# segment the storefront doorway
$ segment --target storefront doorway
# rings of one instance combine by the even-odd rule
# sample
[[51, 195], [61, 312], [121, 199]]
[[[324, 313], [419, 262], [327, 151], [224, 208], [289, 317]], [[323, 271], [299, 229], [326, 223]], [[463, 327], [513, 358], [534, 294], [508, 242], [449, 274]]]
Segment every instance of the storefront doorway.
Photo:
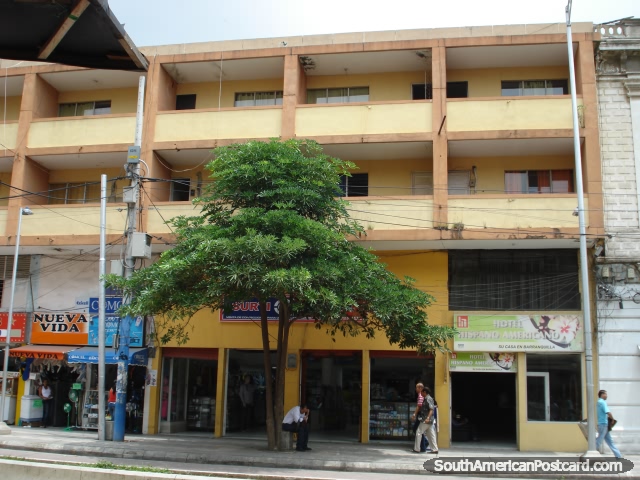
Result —
[[160, 433], [172, 433], [190, 431], [205, 431], [213, 434], [215, 422], [217, 375], [217, 349], [165, 348], [163, 352], [160, 413]]
[[394, 352], [370, 352], [371, 358], [370, 425], [369, 438], [373, 440], [408, 440], [413, 438], [413, 422], [411, 418], [417, 402], [416, 383], [422, 383], [431, 390], [431, 394], [435, 397], [434, 384], [435, 375], [434, 370], [434, 358], [430, 356], [419, 357], [413, 352], [408, 353]]
[[302, 361], [301, 370], [302, 401], [306, 403], [311, 410], [310, 419], [310, 429], [316, 439], [338, 439], [358, 441], [360, 433], [362, 394], [362, 352], [342, 351], [303, 351], [301, 357]]
[[261, 436], [266, 435], [266, 381], [270, 380], [275, 388], [275, 366], [276, 358], [275, 351], [271, 353], [272, 374], [270, 379], [265, 379], [264, 360], [264, 354], [262, 350], [229, 350], [228, 362], [226, 408], [226, 423], [225, 434], [257, 435]]
[[516, 430], [516, 375], [511, 373], [465, 372], [451, 372], [451, 435], [452, 443], [461, 442], [480, 442], [484, 444], [505, 445], [513, 446], [517, 443]]

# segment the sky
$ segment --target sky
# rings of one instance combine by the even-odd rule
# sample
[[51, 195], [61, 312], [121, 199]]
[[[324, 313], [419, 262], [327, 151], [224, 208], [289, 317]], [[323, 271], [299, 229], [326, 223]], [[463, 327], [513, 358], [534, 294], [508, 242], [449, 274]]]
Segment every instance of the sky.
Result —
[[[136, 45], [143, 46], [244, 39], [352, 32], [428, 28], [516, 24], [564, 23], [567, 0], [331, 0], [311, 1], [307, 0], [109, 0], [109, 5]], [[630, 16], [640, 17], [640, 0], [573, 0], [572, 21], [602, 23]]]

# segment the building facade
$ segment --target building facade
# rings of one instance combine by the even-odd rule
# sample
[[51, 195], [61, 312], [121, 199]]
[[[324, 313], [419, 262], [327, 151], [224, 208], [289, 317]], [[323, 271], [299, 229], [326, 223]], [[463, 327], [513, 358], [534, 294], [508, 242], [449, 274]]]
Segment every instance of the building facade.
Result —
[[[144, 161], [139, 230], [152, 234], [154, 255], [171, 247], [174, 236], [164, 220], [196, 211], [190, 202], [210, 180], [204, 167], [214, 147], [254, 139], [305, 137], [318, 141], [330, 155], [353, 161], [359, 167], [342, 184], [352, 215], [364, 225], [367, 235], [355, 241], [373, 249], [393, 273], [410, 276], [436, 299], [429, 311], [430, 322], [456, 326], [460, 333], [451, 346], [454, 353], [420, 357], [392, 346], [381, 333], [377, 338], [331, 338], [308, 322], [296, 322], [289, 341], [285, 399], [287, 408], [303, 400], [311, 406], [314, 435], [365, 442], [378, 439], [409, 439], [416, 381], [430, 385], [440, 406], [439, 439], [441, 446], [473, 440], [517, 446], [520, 450], [583, 451], [587, 444], [576, 423], [586, 415], [583, 321], [581, 314], [572, 119], [568, 59], [564, 24], [377, 32], [168, 46], [141, 49], [150, 61], [145, 98], [141, 157]], [[90, 357], [74, 354], [69, 339], [34, 341], [33, 333], [45, 313], [91, 314], [89, 300], [97, 295], [100, 173], [110, 176], [107, 228], [111, 259], [119, 259], [126, 219], [126, 206], [121, 200], [126, 149], [134, 140], [137, 74], [4, 62], [6, 94], [0, 145], [0, 188], [5, 205], [0, 209], [0, 253], [11, 256], [21, 207], [28, 204], [35, 215], [22, 218], [22, 255], [31, 255], [32, 275], [43, 279], [37, 292], [25, 279], [23, 311], [29, 314], [30, 342], [19, 350], [21, 362], [33, 352], [57, 350], [60, 362]], [[204, 310], [194, 317], [188, 344], [151, 344], [143, 389], [144, 405], [133, 400], [131, 430], [158, 433], [203, 430], [224, 436], [259, 430], [264, 422], [262, 352], [254, 305], [249, 298], [228, 316]], [[573, 37], [589, 246], [602, 237], [603, 225], [598, 109], [593, 42], [600, 37], [591, 24], [575, 24]], [[96, 282], [72, 280], [79, 274], [95, 274]], [[86, 366], [83, 379], [92, 391], [91, 368]], [[45, 278], [56, 280], [52, 289], [42, 287]], [[9, 281], [1, 305], [7, 308]]]
[[620, 425], [613, 433], [615, 441], [624, 449], [637, 449], [640, 445], [640, 325], [639, 319], [640, 283], [638, 266], [640, 259], [639, 224], [640, 146], [640, 21], [635, 18], [598, 26], [602, 36], [596, 52], [597, 81], [600, 118], [603, 182], [603, 201], [606, 237], [596, 261], [596, 281], [598, 296], [598, 308], [599, 378], [601, 387], [609, 392], [609, 404]]

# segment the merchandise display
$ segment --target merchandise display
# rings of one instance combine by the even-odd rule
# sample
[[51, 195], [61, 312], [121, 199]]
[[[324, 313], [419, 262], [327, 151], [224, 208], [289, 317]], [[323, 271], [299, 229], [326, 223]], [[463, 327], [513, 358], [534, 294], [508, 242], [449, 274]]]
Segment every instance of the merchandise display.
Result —
[[413, 403], [405, 402], [372, 402], [370, 409], [370, 439], [405, 439], [413, 437], [411, 417]]
[[188, 407], [187, 422], [187, 428], [190, 430], [203, 430], [212, 431], [215, 423], [215, 416], [216, 402], [215, 398], [205, 397], [195, 397], [190, 400]]

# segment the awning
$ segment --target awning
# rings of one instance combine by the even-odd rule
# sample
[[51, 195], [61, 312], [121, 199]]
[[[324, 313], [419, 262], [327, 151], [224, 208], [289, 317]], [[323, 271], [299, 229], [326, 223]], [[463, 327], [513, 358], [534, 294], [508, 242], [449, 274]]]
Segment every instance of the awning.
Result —
[[[67, 363], [83, 363], [98, 364], [98, 348], [94, 347], [83, 347], [68, 353], [67, 358]], [[129, 364], [131, 365], [146, 366], [148, 359], [148, 348], [129, 348]], [[118, 360], [117, 350], [110, 348], [105, 348], [105, 364], [116, 364]]]
[[117, 19], [109, 7], [108, 0], [18, 0], [12, 1], [0, 1], [0, 17], [4, 21], [0, 30], [0, 58], [58, 63], [90, 68], [141, 71], [148, 70], [148, 61], [138, 50], [126, 33], [123, 26]]
[[78, 348], [77, 346], [42, 345], [26, 345], [19, 347], [10, 349], [10, 357], [22, 357], [36, 359], [59, 360], [64, 360], [65, 354]]

